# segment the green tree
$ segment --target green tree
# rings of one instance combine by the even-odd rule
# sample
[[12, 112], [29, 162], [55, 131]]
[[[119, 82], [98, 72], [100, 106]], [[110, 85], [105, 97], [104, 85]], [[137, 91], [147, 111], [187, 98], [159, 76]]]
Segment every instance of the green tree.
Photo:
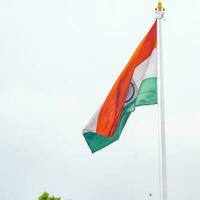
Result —
[[61, 200], [61, 198], [60, 197], [56, 197], [52, 195], [51, 197], [49, 194], [50, 193], [45, 192], [43, 193], [42, 193], [40, 197], [39, 196], [38, 200]]

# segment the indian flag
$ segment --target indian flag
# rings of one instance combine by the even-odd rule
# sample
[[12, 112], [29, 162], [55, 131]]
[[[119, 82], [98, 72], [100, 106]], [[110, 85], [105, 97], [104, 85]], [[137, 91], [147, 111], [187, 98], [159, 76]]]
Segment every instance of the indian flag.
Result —
[[83, 132], [84, 137], [89, 147], [93, 153], [101, 149], [118, 140], [125, 125], [131, 113], [134, 112], [135, 108], [139, 106], [157, 104], [157, 20], [155, 22], [149, 31], [139, 45], [130, 59], [128, 63], [116, 81], [102, 105], [93, 116], [89, 122], [84, 129]]

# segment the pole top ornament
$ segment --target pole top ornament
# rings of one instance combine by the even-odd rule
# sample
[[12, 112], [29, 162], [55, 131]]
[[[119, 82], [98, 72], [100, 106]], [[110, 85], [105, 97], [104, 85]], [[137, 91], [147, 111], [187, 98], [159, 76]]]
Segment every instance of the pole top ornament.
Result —
[[163, 19], [164, 17], [165, 12], [165, 8], [164, 8], [161, 0], [159, 0], [157, 6], [157, 8], [155, 8], [156, 19]]
[[156, 10], [159, 11], [165, 11], [165, 8], [164, 8], [162, 3], [161, 0], [159, 0], [157, 6]]

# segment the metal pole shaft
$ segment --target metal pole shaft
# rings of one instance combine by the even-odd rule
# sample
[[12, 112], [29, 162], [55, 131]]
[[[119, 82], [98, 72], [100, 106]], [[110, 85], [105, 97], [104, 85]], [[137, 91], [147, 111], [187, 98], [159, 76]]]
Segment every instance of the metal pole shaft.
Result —
[[162, 41], [162, 25], [163, 17], [159, 17], [161, 18], [157, 18], [158, 26], [158, 105], [159, 125], [159, 149], [160, 175], [160, 199], [163, 200], [167, 200], [167, 180], [166, 161], [166, 146], [165, 127], [165, 122], [164, 103], [164, 96], [163, 77], [163, 68]]

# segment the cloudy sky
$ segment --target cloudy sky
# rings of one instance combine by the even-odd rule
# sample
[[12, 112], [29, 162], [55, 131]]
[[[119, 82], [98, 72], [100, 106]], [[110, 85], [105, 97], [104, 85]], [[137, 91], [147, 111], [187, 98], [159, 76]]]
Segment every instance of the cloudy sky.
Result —
[[[159, 200], [157, 106], [140, 107], [131, 115], [120, 140], [92, 156], [83, 138], [81, 132], [91, 116], [103, 101], [113, 83], [129, 59], [134, 50], [154, 21], [154, 14], [155, 0], [83, 0], [25, 0], [0, 0], [0, 195], [2, 200], [36, 200], [40, 193], [46, 191], [62, 197], [62, 200], [149, 200]], [[168, 179], [168, 192], [169, 200], [182, 199], [180, 200], [200, 199], [199, 187], [200, 167], [200, 130], [199, 126], [200, 118], [200, 81], [199, 77], [200, 69], [198, 60], [200, 45], [200, 16], [199, 12], [200, 2], [196, 0], [190, 1], [169, 1], [164, 2], [167, 9], [166, 20], [163, 24], [164, 75], [166, 119], [167, 159]], [[150, 192], [153, 196], [149, 197]]]

